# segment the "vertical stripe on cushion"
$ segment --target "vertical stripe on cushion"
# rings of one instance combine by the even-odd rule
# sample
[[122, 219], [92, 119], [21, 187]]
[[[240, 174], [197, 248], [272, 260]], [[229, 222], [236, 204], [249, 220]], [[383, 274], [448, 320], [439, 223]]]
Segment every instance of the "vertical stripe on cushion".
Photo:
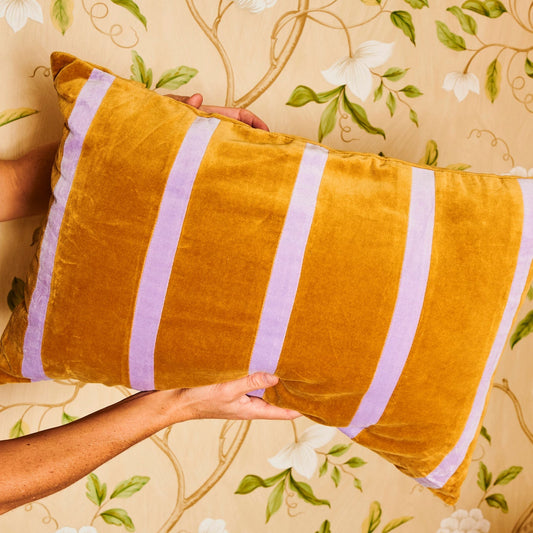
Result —
[[466, 425], [459, 439], [454, 447], [436, 468], [427, 476], [416, 480], [426, 487], [435, 488], [442, 488], [464, 460], [470, 445], [475, 437], [485, 405], [488, 392], [495, 371], [506, 342], [521, 300], [533, 259], [533, 180], [518, 179], [522, 191], [524, 211], [522, 226], [522, 236], [514, 275], [504, 312], [490, 353], [486, 363]]
[[[249, 374], [258, 371], [275, 372], [284, 341], [295, 298], [300, 277], [303, 260], [316, 205], [318, 193], [324, 168], [328, 157], [328, 150], [315, 145], [307, 144], [303, 154], [277, 250], [265, 298], [249, 366]], [[257, 396], [263, 396], [264, 388], [251, 393]]]
[[22, 365], [22, 375], [34, 381], [47, 379], [43, 366], [41, 356], [41, 351], [44, 328], [49, 298], [56, 251], [63, 218], [86, 134], [97, 111], [107, 91], [115, 78], [95, 68], [80, 92], [68, 121], [69, 133], [65, 141], [61, 166], [61, 175], [54, 189], [54, 201], [50, 210], [47, 224], [40, 249], [39, 266], [35, 288], [32, 295], [28, 313], [28, 324], [24, 341], [24, 353]]
[[129, 359], [129, 373], [131, 387], [140, 390], [150, 390], [154, 388], [154, 350], [171, 271], [191, 193], [197, 173], [211, 137], [219, 123], [219, 119], [199, 117], [191, 125], [179, 150], [169, 175], [145, 260], [137, 296], [130, 340]]
[[417, 329], [425, 295], [431, 258], [435, 208], [435, 179], [433, 171], [426, 169], [412, 168], [411, 195], [406, 243], [398, 292], [394, 312], [377, 368], [370, 386], [363, 398], [349, 426], [339, 429], [352, 439], [367, 427], [378, 422], [387, 405], [399, 379], [410, 351]]

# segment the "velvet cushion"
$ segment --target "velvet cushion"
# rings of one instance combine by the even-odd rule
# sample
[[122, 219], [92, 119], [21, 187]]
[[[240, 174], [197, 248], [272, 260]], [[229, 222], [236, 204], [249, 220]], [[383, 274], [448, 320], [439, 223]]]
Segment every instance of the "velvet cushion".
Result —
[[68, 378], [140, 389], [190, 387], [234, 379], [260, 369], [278, 374], [282, 380], [275, 388], [255, 393], [271, 403], [298, 410], [315, 421], [339, 427], [347, 436], [375, 451], [450, 503], [456, 500], [469, 465], [496, 366], [533, 273], [533, 180], [427, 168], [373, 155], [335, 151], [298, 137], [260, 131], [221, 116], [209, 116], [64, 53], [52, 55], [52, 67], [65, 126], [52, 177], [54, 194], [38, 250], [28, 275], [26, 300], [14, 312], [1, 340], [0, 382]]

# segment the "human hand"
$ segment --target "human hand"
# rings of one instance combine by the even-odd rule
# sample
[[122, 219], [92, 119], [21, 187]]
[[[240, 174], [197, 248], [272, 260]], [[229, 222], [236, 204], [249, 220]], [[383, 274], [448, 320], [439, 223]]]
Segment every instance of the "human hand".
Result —
[[254, 128], [270, 131], [265, 122], [250, 111], [246, 109], [217, 106], [206, 106], [202, 105], [203, 101], [203, 96], [197, 93], [189, 97], [168, 94], [167, 96], [178, 101], [185, 103], [207, 113], [214, 113], [234, 119], [244, 123]]
[[269, 404], [260, 398], [247, 396], [247, 393], [276, 385], [280, 379], [276, 376], [262, 372], [258, 372], [236, 380], [224, 383], [192, 388], [158, 391], [154, 394], [166, 395], [164, 402], [167, 407], [167, 414], [171, 420], [168, 424], [191, 419], [230, 419], [249, 420], [253, 419], [290, 420], [302, 415], [295, 411], [274, 406]]

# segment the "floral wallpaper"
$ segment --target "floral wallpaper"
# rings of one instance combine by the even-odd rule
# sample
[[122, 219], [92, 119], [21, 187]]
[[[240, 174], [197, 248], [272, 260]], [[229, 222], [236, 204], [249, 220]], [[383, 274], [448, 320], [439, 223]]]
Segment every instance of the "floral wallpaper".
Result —
[[[134, 79], [163, 94], [203, 93], [206, 103], [250, 108], [275, 130], [304, 136], [341, 150], [368, 151], [410, 161], [457, 169], [533, 177], [533, 1], [524, 0], [180, 0], [155, 2], [126, 0], [0, 0], [0, 31], [2, 86], [0, 93], [0, 158], [16, 158], [38, 144], [57, 140], [61, 126], [47, 59], [53, 50], [67, 51]], [[498, 371], [474, 459], [457, 507], [448, 506], [367, 450], [349, 441], [340, 432], [302, 419], [292, 422], [193, 421], [171, 427], [134, 447], [60, 493], [0, 516], [0, 531], [87, 533], [124, 531], [191, 533], [242, 533], [263, 531], [325, 533], [402, 531], [412, 533], [500, 532], [519, 533], [533, 532], [533, 359], [533, 287], [520, 313]], [[127, 389], [64, 381], [0, 386], [0, 439], [8, 439], [69, 422], [131, 394]], [[5, 325], [11, 308], [20, 300], [39, 218], [0, 224], [0, 323]]]

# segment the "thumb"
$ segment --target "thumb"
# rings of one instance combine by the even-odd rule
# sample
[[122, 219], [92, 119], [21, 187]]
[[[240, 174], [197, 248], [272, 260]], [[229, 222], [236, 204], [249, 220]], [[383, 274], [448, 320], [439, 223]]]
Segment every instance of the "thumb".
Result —
[[279, 382], [279, 378], [277, 376], [264, 372], [257, 372], [240, 379], [236, 381], [237, 387], [240, 395], [246, 394], [255, 391], [264, 389], [275, 385]]
[[248, 376], [248, 382], [250, 389], [248, 390], [254, 390], [260, 388], [266, 388], [274, 386], [279, 382], [279, 377], [265, 372], [257, 372]]

